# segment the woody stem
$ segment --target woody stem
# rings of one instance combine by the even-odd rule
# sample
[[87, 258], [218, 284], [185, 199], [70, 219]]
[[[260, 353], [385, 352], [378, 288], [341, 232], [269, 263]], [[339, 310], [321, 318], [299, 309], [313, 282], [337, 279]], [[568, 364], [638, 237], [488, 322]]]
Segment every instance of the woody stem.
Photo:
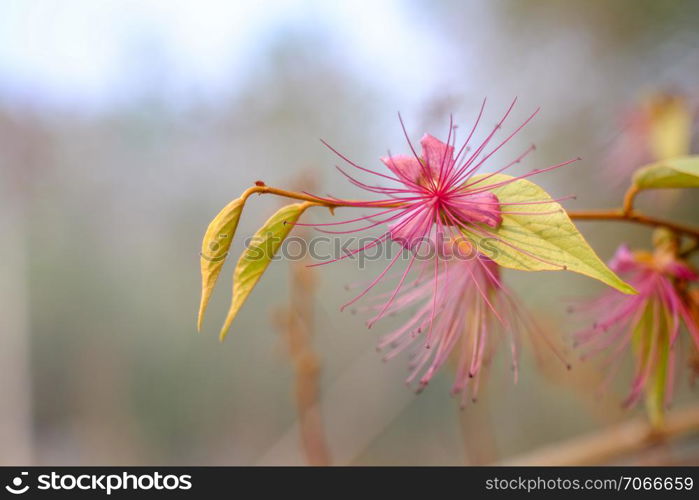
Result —
[[309, 202], [314, 204], [332, 209], [339, 207], [350, 207], [355, 206], [360, 203], [365, 204], [362, 206], [374, 206], [378, 208], [391, 208], [400, 207], [403, 203], [389, 203], [354, 200], [344, 200], [330, 201], [326, 199], [316, 197], [312, 195], [276, 188], [265, 185], [257, 185], [249, 188], [243, 193], [242, 198], [246, 198], [255, 193], [260, 194], [271, 194], [288, 198]]
[[633, 211], [626, 213], [616, 210], [603, 210], [599, 211], [572, 211], [567, 213], [571, 219], [584, 220], [603, 220], [622, 221], [640, 224], [653, 227], [664, 227], [695, 239], [699, 239], [699, 229], [669, 221], [649, 216]]
[[636, 195], [638, 194], [639, 190], [635, 185], [631, 185], [626, 192], [624, 197], [622, 211], [623, 214], [630, 214], [633, 210], [633, 203]]
[[663, 428], [654, 428], [642, 418], [634, 419], [560, 443], [551, 445], [525, 455], [508, 460], [504, 465], [530, 466], [542, 465], [555, 466], [574, 466], [604, 464], [640, 452], [660, 443], [667, 442], [682, 436], [694, 433], [699, 429], [699, 406], [689, 406], [669, 414]]

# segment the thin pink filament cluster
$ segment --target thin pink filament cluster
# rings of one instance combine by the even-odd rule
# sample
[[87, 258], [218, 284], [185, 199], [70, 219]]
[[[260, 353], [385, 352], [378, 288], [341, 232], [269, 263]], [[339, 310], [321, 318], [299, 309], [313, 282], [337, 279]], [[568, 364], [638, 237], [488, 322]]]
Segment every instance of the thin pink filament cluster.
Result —
[[[421, 263], [422, 271], [392, 302], [388, 310], [382, 302], [387, 294], [377, 296], [374, 304], [365, 308], [374, 312], [394, 314], [402, 310], [415, 309], [415, 313], [405, 324], [381, 338], [378, 349], [385, 352], [383, 360], [389, 361], [408, 348], [418, 346], [413, 351], [407, 384], [418, 383], [418, 392], [427, 385], [438, 370], [452, 357], [456, 362], [456, 374], [451, 393], [461, 395], [461, 407], [465, 406], [469, 398], [475, 403], [484, 367], [490, 363], [495, 347], [502, 340], [509, 344], [515, 383], [518, 377], [521, 333], [542, 334], [537, 325], [521, 308], [510, 291], [500, 280], [498, 265], [483, 255], [468, 260], [453, 256], [441, 262], [438, 278], [442, 284], [433, 295], [432, 283], [425, 272], [428, 263]], [[563, 361], [556, 349], [554, 353]]]

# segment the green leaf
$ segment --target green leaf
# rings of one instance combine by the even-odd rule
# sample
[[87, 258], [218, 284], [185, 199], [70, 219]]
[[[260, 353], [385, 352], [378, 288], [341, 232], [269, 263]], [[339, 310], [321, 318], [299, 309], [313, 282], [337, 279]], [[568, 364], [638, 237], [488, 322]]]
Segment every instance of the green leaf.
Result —
[[699, 187], [699, 156], [686, 156], [658, 162], [639, 169], [634, 175], [633, 180], [633, 184], [639, 189], [680, 188], [695, 188]]
[[231, 202], [219, 212], [209, 225], [203, 238], [200, 262], [202, 280], [201, 295], [197, 326], [200, 331], [208, 303], [229, 251], [246, 199], [241, 197]]
[[[525, 179], [519, 179], [491, 189], [501, 202], [502, 223], [496, 230], [482, 225], [482, 230], [463, 231], [476, 243], [478, 248], [502, 267], [527, 271], [566, 270], [582, 274], [598, 280], [626, 294], [636, 293], [633, 287], [622, 280], [602, 262], [577, 229], [561, 205], [556, 202], [539, 186]], [[477, 187], [485, 187], [510, 180], [512, 176], [484, 174], [480, 176], [474, 176], [470, 182], [474, 182], [485, 176], [491, 176]], [[547, 201], [551, 202], [525, 205], [514, 205], [514, 203]], [[534, 215], [521, 215], [516, 212], [541, 213]]]
[[233, 293], [232, 302], [226, 319], [220, 334], [220, 340], [224, 339], [236, 315], [268, 266], [272, 259], [302, 213], [308, 207], [308, 203], [288, 205], [280, 209], [263, 225], [253, 237], [250, 243], [239, 259], [234, 272], [233, 283]]

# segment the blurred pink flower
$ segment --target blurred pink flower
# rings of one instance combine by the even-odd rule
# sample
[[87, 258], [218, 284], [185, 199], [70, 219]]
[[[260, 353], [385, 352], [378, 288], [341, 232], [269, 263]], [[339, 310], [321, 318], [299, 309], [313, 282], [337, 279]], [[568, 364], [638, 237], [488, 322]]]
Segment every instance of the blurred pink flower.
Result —
[[579, 332], [574, 335], [576, 344], [586, 349], [583, 358], [609, 349], [606, 363], [614, 365], [605, 384], [609, 382], [620, 366], [619, 358], [631, 348], [635, 352], [636, 366], [630, 392], [624, 402], [625, 406], [635, 405], [644, 392], [655, 391], [663, 396], [661, 405], [666, 406], [671, 399], [678, 339], [682, 325], [687, 329], [695, 346], [699, 346], [699, 329], [690, 309], [684, 290], [689, 283], [699, 281], [699, 275], [686, 263], [677, 258], [675, 252], [660, 247], [654, 253], [642, 252], [631, 252], [626, 245], [621, 245], [610, 263], [610, 268], [625, 277], [638, 291], [638, 295], [630, 296], [609, 290], [597, 299], [584, 304], [579, 309], [598, 319], [591, 328]]

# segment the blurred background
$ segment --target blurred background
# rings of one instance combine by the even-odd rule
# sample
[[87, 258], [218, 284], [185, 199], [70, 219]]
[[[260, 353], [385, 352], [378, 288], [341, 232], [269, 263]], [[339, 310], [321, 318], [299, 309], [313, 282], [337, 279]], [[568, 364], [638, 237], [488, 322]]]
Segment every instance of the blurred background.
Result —
[[[232, 265], [225, 266], [201, 333], [195, 331], [199, 296], [199, 247], [206, 225], [223, 206], [257, 180], [290, 188], [312, 177], [317, 192], [353, 197], [358, 193], [333, 169], [338, 159], [318, 142], [322, 138], [359, 163], [374, 168], [385, 151], [406, 151], [396, 113], [400, 110], [415, 141], [425, 132], [445, 137], [450, 112], [464, 129], [471, 124], [485, 95], [489, 103], [483, 123], [491, 127], [516, 95], [519, 99], [509, 130], [540, 105], [541, 114], [489, 164], [492, 170], [533, 142], [538, 147], [521, 171], [581, 156], [584, 161], [536, 179], [555, 196], [578, 195], [566, 208], [610, 208], [619, 204], [628, 170], [653, 159], [642, 133], [650, 109], [661, 95], [682, 107], [680, 122], [693, 125], [699, 87], [699, 3], [692, 1], [410, 1], [344, 2], [305, 1], [3, 0], [0, 11], [0, 464], [304, 464], [294, 380], [301, 371], [279, 312], [289, 305], [299, 281], [287, 262], [275, 262], [254, 291], [224, 344], [216, 336], [229, 302]], [[631, 366], [624, 367], [606, 394], [595, 396], [603, 377], [593, 361], [581, 363], [571, 353], [572, 371], [525, 348], [521, 380], [514, 386], [505, 356], [497, 360], [478, 402], [462, 411], [448, 393], [453, 374], [446, 368], [419, 397], [405, 387], [406, 358], [383, 364], [374, 343], [398, 318], [366, 330], [361, 315], [340, 312], [338, 306], [353, 296], [343, 285], [357, 280], [357, 262], [341, 262], [315, 269], [308, 300], [313, 303], [306, 347], [320, 389], [316, 425], [328, 453], [319, 460], [336, 464], [470, 464], [502, 461], [642, 414], [642, 409], [622, 411], [620, 405], [630, 382]], [[571, 273], [534, 274], [506, 272], [506, 280], [564, 345], [577, 326], [565, 312], [569, 300], [601, 292], [602, 285]], [[620, 224], [584, 222], [579, 227], [604, 260], [623, 241], [647, 247], [650, 230]], [[697, 194], [641, 195], [640, 207], [687, 222], [697, 222]], [[237, 234], [248, 236], [279, 206], [279, 199], [253, 198], [248, 204]], [[695, 400], [684, 358], [678, 364], [676, 408]], [[664, 451], [667, 461], [699, 461], [697, 438]], [[695, 126], [685, 125], [678, 147], [697, 152]], [[365, 272], [368, 278], [386, 265], [376, 261]], [[328, 222], [328, 212], [318, 211], [310, 219]], [[244, 246], [240, 235], [231, 250], [235, 257]], [[622, 461], [636, 464], [645, 458], [629, 456]]]

